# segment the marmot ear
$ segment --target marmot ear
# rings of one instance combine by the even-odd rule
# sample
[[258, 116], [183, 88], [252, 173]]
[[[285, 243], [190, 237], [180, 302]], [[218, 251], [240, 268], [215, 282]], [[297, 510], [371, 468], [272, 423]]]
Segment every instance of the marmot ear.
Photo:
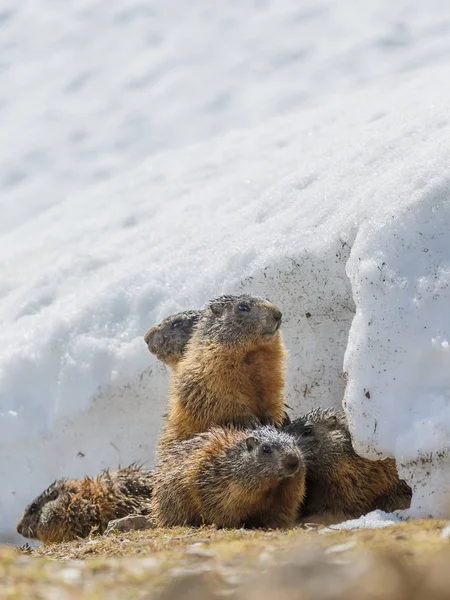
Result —
[[252, 436], [246, 438], [246, 445], [248, 450], [251, 451], [257, 446], [258, 442], [256, 438]]
[[57, 489], [53, 489], [49, 495], [48, 495], [47, 499], [48, 501], [52, 501], [59, 497], [59, 490]]
[[335, 415], [330, 415], [328, 419], [328, 424], [332, 426], [336, 426], [338, 423], [338, 417]]
[[214, 314], [216, 315], [220, 315], [223, 313], [225, 306], [225, 304], [221, 302], [214, 302], [210, 304], [209, 307]]

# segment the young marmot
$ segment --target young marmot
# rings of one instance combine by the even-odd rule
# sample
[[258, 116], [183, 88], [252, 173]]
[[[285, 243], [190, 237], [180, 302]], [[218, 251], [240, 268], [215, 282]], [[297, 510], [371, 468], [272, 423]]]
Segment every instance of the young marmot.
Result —
[[193, 330], [192, 336], [185, 349], [183, 357], [174, 373], [168, 416], [161, 440], [161, 444], [184, 440], [205, 431], [212, 426], [232, 424], [241, 427], [269, 424], [282, 425], [285, 414], [283, 394], [285, 369], [285, 351], [279, 330], [282, 314], [279, 309], [268, 301], [247, 295], [235, 296], [226, 295], [211, 301], [201, 313]]
[[144, 340], [148, 347], [149, 351], [157, 357], [161, 361], [170, 367], [174, 369], [182, 357], [187, 343], [191, 337], [194, 326], [198, 320], [201, 311], [188, 310], [170, 316], [149, 330], [144, 336]]
[[54, 482], [27, 507], [17, 526], [17, 531], [25, 537], [39, 540], [45, 543], [63, 542], [86, 537], [94, 530], [98, 533], [104, 532], [110, 520], [126, 516], [130, 514], [148, 514], [153, 484], [153, 473], [136, 465], [132, 465], [112, 472], [106, 471], [96, 478], [87, 477], [83, 480], [73, 480], [61, 479]]
[[304, 494], [305, 466], [301, 452], [297, 446], [295, 438], [270, 426], [266, 426], [253, 430], [242, 430], [227, 428], [212, 428], [207, 432], [185, 441], [172, 443], [165, 447], [155, 470], [151, 512], [156, 526], [167, 526], [212, 524], [219, 527], [238, 528], [242, 526], [276, 528], [293, 526]]
[[350, 518], [357, 518], [378, 508], [388, 512], [409, 507], [411, 499], [411, 490], [406, 483], [398, 478], [395, 461], [391, 459], [373, 461], [361, 457], [354, 452], [344, 411], [331, 409], [315, 409], [292, 422], [284, 431], [296, 436], [301, 450], [307, 458], [306, 495], [300, 514], [302, 521], [313, 520], [317, 517], [319, 521], [329, 523]]

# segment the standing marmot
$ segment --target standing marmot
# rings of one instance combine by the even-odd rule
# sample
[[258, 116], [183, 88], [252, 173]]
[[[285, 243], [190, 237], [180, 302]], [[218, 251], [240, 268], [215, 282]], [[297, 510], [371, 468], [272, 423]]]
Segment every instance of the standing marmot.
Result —
[[173, 369], [181, 359], [186, 345], [192, 334], [193, 328], [197, 321], [200, 315], [200, 311], [188, 310], [169, 316], [157, 325], [151, 328], [144, 336], [144, 340], [147, 345], [150, 352], [155, 355], [158, 359]]
[[236, 296], [226, 295], [211, 301], [201, 313], [186, 348], [174, 374], [168, 416], [161, 440], [163, 444], [174, 441], [187, 439], [198, 433], [206, 431], [210, 426], [231, 424], [242, 427], [264, 424], [282, 425], [284, 416], [284, 402], [283, 395], [285, 366], [285, 352], [279, 330], [282, 315], [279, 309], [268, 301], [246, 295]]
[[157, 526], [167, 526], [213, 524], [219, 527], [236, 528], [243, 526], [278, 528], [294, 526], [297, 510], [304, 496], [305, 467], [302, 455], [293, 437], [270, 426], [253, 430], [239, 430], [227, 428], [213, 428], [205, 433], [185, 441], [173, 443], [165, 447], [155, 470], [151, 512]]
[[297, 437], [300, 448], [307, 460], [306, 495], [300, 514], [303, 521], [311, 520], [312, 516], [317, 516], [321, 522], [334, 522], [350, 518], [357, 518], [375, 509], [381, 509], [388, 512], [409, 507], [411, 498], [411, 490], [407, 484], [398, 478], [395, 461], [391, 459], [374, 461], [363, 458], [356, 454], [353, 448], [347, 422], [343, 411], [331, 409], [315, 409], [307, 414], [295, 420], [283, 430]]
[[67, 541], [88, 536], [93, 529], [102, 534], [111, 520], [126, 516], [132, 513], [148, 514], [153, 484], [153, 473], [138, 466], [132, 464], [130, 467], [119, 469], [113, 472], [105, 471], [99, 477], [92, 479], [87, 477], [83, 480], [71, 480], [61, 479], [54, 482], [27, 507], [17, 526], [17, 532], [26, 537], [39, 540], [45, 543], [51, 543]]

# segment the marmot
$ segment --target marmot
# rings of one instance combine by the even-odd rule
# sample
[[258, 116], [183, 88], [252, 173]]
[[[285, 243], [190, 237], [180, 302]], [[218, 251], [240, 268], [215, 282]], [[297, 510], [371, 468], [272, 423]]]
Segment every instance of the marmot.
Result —
[[45, 543], [63, 542], [86, 537], [94, 530], [99, 533], [104, 532], [110, 520], [126, 516], [130, 514], [148, 514], [153, 484], [153, 473], [135, 464], [112, 472], [105, 471], [97, 478], [86, 478], [82, 480], [73, 480], [61, 479], [54, 482], [27, 507], [17, 526], [17, 531], [25, 537], [39, 540]]
[[[194, 327], [198, 320], [202, 311], [200, 310], [187, 310], [170, 316], [149, 330], [144, 336], [144, 340], [148, 347], [149, 351], [153, 354], [161, 361], [173, 369], [175, 369], [183, 356], [187, 344], [193, 333]], [[283, 426], [288, 425], [291, 421], [287, 413], [284, 414]]]
[[172, 368], [176, 367], [182, 356], [186, 345], [192, 334], [193, 328], [197, 321], [200, 315], [200, 311], [190, 310], [185, 311], [169, 316], [160, 323], [149, 330], [144, 336], [144, 340], [148, 347], [149, 351], [157, 357], [161, 361]]
[[295, 438], [269, 425], [253, 430], [244, 430], [229, 428], [212, 428], [207, 432], [185, 441], [171, 443], [164, 448], [155, 470], [151, 514], [156, 526], [169, 526], [209, 524], [227, 528], [252, 527], [280, 528], [293, 526], [297, 515], [297, 509], [304, 496], [305, 478], [305, 466], [302, 454], [297, 446]]
[[184, 355], [174, 372], [168, 416], [161, 440], [162, 444], [187, 439], [214, 426], [229, 425], [244, 427], [268, 424], [282, 425], [285, 414], [283, 396], [286, 354], [279, 330], [281, 323], [282, 313], [276, 306], [267, 301], [247, 295], [234, 296], [226, 295], [211, 301], [201, 313], [184, 351]]
[[328, 523], [351, 518], [357, 518], [377, 508], [389, 512], [398, 509], [405, 509], [410, 506], [411, 490], [407, 484], [398, 477], [395, 460], [389, 459], [372, 461], [358, 456], [353, 448], [346, 418], [343, 411], [331, 409], [315, 409], [293, 422], [283, 430], [297, 437], [300, 448], [307, 460], [306, 486], [305, 499], [300, 513], [302, 521], [313, 520], [317, 516], [319, 521]]

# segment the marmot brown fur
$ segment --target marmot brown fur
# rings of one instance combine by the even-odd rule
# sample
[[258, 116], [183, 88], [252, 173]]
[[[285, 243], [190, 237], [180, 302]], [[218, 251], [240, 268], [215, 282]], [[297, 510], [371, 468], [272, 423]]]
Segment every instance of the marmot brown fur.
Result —
[[242, 526], [275, 528], [293, 526], [304, 494], [305, 466], [301, 452], [297, 446], [295, 438], [269, 425], [253, 430], [241, 430], [229, 428], [211, 428], [208, 432], [181, 442], [174, 442], [166, 446], [161, 453], [155, 472], [151, 511], [156, 526], [167, 526], [212, 524], [219, 527], [238, 528]]
[[17, 531], [25, 537], [39, 540], [45, 543], [61, 542], [86, 537], [94, 530], [98, 533], [104, 532], [110, 520], [126, 516], [130, 514], [148, 514], [152, 488], [153, 473], [136, 465], [110, 472], [106, 471], [96, 478], [87, 477], [82, 480], [73, 480], [61, 479], [54, 482], [27, 507], [17, 526]]
[[[161, 361], [173, 369], [175, 369], [183, 356], [186, 346], [192, 335], [195, 326], [201, 314], [201, 310], [187, 310], [170, 316], [149, 330], [144, 337], [146, 343], [150, 352], [156, 356]], [[287, 425], [291, 422], [287, 412], [284, 415], [283, 425]]]
[[279, 309], [268, 301], [246, 295], [236, 296], [222, 296], [210, 302], [200, 315], [187, 346], [174, 374], [168, 416], [161, 440], [162, 444], [187, 439], [213, 426], [230, 424], [241, 427], [269, 424], [282, 425], [285, 414], [283, 394], [285, 369], [285, 351], [279, 330], [282, 315]]
[[188, 310], [169, 316], [157, 325], [151, 328], [144, 336], [144, 340], [148, 347], [149, 351], [157, 357], [161, 361], [173, 369], [181, 359], [186, 345], [192, 334], [193, 328], [197, 321], [200, 315], [200, 311]]
[[389, 459], [372, 461], [357, 455], [353, 448], [346, 418], [343, 411], [331, 409], [315, 409], [293, 422], [283, 430], [297, 437], [300, 449], [307, 459], [306, 494], [301, 513], [301, 521], [314, 520], [329, 523], [350, 518], [357, 518], [377, 508], [389, 512], [398, 509], [405, 509], [410, 506], [411, 490], [407, 484], [398, 477], [395, 460]]

